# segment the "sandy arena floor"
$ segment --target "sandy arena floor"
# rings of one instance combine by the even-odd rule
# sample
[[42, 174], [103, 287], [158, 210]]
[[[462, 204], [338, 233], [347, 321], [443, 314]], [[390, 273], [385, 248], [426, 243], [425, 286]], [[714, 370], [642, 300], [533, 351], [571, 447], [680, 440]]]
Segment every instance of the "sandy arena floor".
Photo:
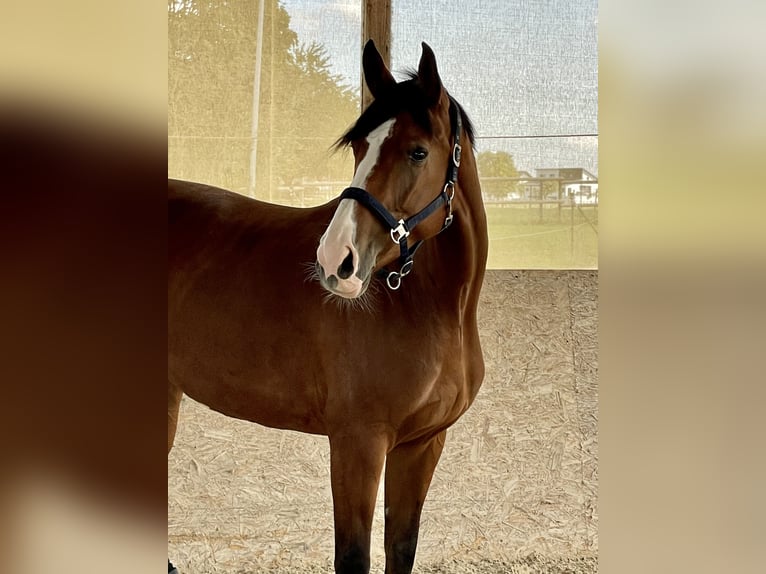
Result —
[[[480, 312], [480, 326], [487, 370], [484, 383], [472, 408], [449, 430], [447, 442], [424, 507], [415, 571], [419, 573], [472, 574], [592, 573], [597, 571], [598, 534], [597, 495], [598, 484], [597, 271], [509, 271], [487, 271]], [[228, 418], [185, 398], [174, 448], [168, 460], [168, 554], [183, 574], [280, 572], [285, 573], [331, 573], [333, 549], [332, 510], [329, 475], [329, 449], [326, 438], [275, 430]], [[372, 573], [383, 573], [382, 487], [373, 524]]]

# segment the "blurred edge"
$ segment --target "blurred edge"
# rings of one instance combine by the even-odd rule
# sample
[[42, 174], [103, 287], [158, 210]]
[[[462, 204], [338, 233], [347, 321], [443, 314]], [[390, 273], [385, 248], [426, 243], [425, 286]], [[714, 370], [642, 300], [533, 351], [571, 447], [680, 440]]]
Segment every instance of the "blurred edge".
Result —
[[0, 98], [27, 101], [35, 105], [58, 108], [65, 114], [75, 108], [98, 117], [106, 116], [129, 126], [166, 130], [167, 32], [167, 6], [150, 0], [137, 0], [130, 2], [105, 3], [92, 0], [25, 2], [17, 1], [3, 3], [3, 16], [0, 20]]
[[600, 163], [602, 215], [600, 229], [600, 573], [663, 572], [762, 572], [766, 557], [761, 519], [766, 511], [766, 457], [764, 448], [766, 392], [760, 358], [766, 348], [764, 332], [766, 281], [766, 188], [763, 169], [766, 147], [766, 70], [764, 66], [766, 6], [763, 2], [620, 2], [609, 0], [600, 3]]
[[163, 386], [166, 375], [166, 322], [165, 318], [166, 220], [164, 185], [166, 171], [166, 5], [145, 1], [108, 4], [78, 0], [71, 2], [4, 2], [0, 28], [0, 256], [2, 267], [0, 286], [0, 379], [4, 391], [0, 408], [0, 571], [12, 574], [138, 572], [162, 571], [166, 555], [166, 495], [165, 458], [161, 450]]

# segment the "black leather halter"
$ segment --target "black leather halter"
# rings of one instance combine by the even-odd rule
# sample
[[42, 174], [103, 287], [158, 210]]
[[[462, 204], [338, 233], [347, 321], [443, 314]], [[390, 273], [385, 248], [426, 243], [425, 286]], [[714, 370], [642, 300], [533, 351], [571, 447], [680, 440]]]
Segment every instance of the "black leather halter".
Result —
[[386, 274], [386, 283], [390, 289], [395, 290], [400, 287], [402, 278], [410, 273], [414, 264], [413, 258], [415, 253], [422, 244], [422, 240], [415, 243], [410, 248], [407, 238], [415, 227], [442, 206], [446, 206], [447, 214], [439, 234], [450, 226], [453, 220], [452, 205], [461, 157], [462, 148], [460, 144], [462, 125], [460, 110], [450, 95], [450, 115], [455, 114], [454, 130], [453, 135], [454, 143], [446, 178], [446, 182], [440, 194], [421, 210], [407, 219], [397, 219], [388, 211], [386, 207], [365, 189], [356, 187], [348, 187], [340, 194], [340, 199], [354, 199], [374, 214], [389, 231], [392, 241], [400, 247], [399, 271], [392, 271]]

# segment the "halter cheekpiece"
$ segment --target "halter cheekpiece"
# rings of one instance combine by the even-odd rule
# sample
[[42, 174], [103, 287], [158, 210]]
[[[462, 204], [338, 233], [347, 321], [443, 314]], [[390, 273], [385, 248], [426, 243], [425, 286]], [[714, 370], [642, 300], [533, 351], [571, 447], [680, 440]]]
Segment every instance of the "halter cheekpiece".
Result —
[[450, 95], [450, 116], [454, 110], [455, 117], [453, 137], [454, 141], [446, 178], [446, 182], [440, 194], [421, 210], [409, 218], [397, 220], [380, 202], [365, 189], [356, 187], [348, 187], [340, 194], [340, 199], [352, 199], [357, 201], [370, 211], [388, 228], [391, 240], [400, 247], [399, 266], [399, 271], [391, 271], [386, 274], [386, 285], [393, 290], [397, 290], [401, 285], [402, 279], [411, 272], [414, 264], [414, 255], [423, 241], [418, 241], [410, 248], [407, 238], [415, 227], [442, 206], [446, 206], [447, 214], [439, 234], [453, 223], [452, 202], [454, 198], [456, 181], [460, 164], [462, 148], [460, 144], [462, 125], [460, 110]]

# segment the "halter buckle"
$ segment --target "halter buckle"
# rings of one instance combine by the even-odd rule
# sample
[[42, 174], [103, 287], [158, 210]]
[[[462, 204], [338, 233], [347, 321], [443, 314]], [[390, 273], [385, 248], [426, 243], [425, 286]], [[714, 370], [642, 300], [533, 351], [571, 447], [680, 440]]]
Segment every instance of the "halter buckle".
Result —
[[402, 239], [404, 239], [410, 235], [410, 233], [406, 226], [404, 219], [399, 219], [397, 227], [390, 230], [390, 235], [393, 242], [398, 245], [401, 243]]

